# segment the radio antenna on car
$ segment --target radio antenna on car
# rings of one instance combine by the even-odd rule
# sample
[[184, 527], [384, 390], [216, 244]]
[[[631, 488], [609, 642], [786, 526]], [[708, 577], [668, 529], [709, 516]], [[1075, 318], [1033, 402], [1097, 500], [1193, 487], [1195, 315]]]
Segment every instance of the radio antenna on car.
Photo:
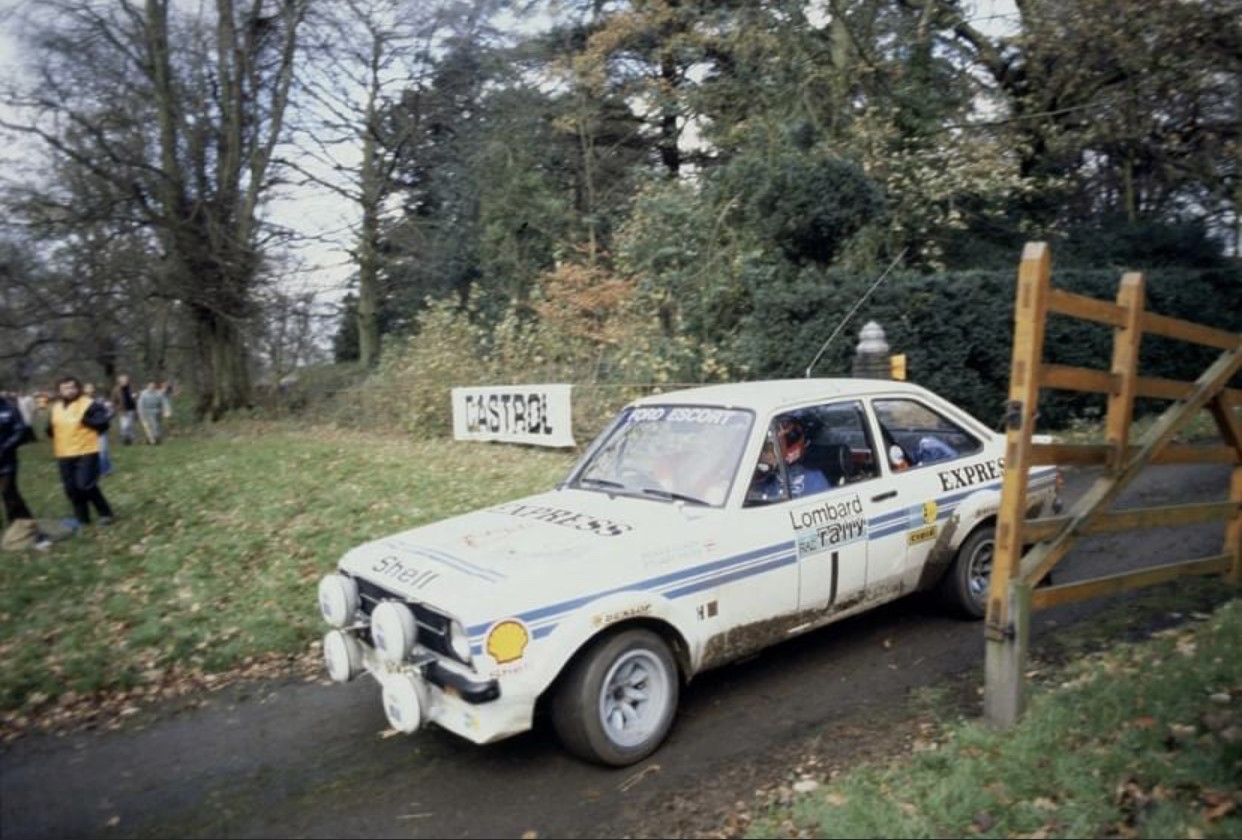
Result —
[[810, 378], [812, 374], [812, 369], [845, 326], [858, 310], [886, 278], [902, 259], [908, 250], [908, 246], [902, 250], [841, 321], [822, 346], [805, 371], [805, 377]]

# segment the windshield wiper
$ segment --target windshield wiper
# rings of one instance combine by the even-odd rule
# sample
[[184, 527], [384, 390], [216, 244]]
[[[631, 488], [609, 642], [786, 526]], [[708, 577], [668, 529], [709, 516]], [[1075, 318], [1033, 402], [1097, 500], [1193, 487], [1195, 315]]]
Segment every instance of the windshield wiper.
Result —
[[625, 484], [609, 480], [594, 478], [579, 478], [576, 484], [583, 485], [587, 485], [618, 489], [627, 489]]
[[670, 491], [659, 488], [650, 487], [641, 489], [643, 493], [672, 501], [673, 500], [682, 501], [703, 506], [711, 506], [707, 501], [688, 495]]

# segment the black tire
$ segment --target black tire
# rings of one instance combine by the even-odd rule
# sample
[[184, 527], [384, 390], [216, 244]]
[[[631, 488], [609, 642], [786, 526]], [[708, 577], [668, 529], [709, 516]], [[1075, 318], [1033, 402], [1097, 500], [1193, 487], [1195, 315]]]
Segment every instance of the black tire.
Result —
[[995, 527], [985, 525], [972, 532], [960, 547], [953, 563], [940, 581], [939, 590], [942, 601], [955, 612], [968, 619], [982, 619], [986, 613], [988, 590], [995, 547]]
[[[679, 672], [668, 645], [655, 632], [635, 628], [602, 638], [578, 659], [560, 681], [553, 696], [552, 711], [553, 724], [561, 741], [570, 752], [586, 760], [613, 766], [627, 766], [642, 760], [654, 752], [667, 736], [674, 719], [679, 698]], [[605, 690], [609, 683], [614, 686], [609, 694]]]

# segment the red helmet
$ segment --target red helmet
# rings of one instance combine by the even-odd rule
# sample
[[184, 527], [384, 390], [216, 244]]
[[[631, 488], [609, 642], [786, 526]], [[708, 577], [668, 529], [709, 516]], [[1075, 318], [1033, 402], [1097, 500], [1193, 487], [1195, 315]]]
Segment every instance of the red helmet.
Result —
[[791, 465], [799, 461], [805, 452], [807, 445], [806, 434], [801, 423], [792, 417], [784, 417], [777, 420], [777, 436], [787, 465]]

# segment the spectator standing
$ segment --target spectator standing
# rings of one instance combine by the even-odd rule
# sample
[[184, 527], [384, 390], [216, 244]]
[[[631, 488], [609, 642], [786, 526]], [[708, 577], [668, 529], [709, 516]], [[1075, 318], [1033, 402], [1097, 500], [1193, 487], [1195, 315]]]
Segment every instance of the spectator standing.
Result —
[[[100, 477], [110, 475], [112, 470], [108, 435], [106, 431], [100, 431], [99, 436]], [[83, 395], [93, 402], [103, 406], [107, 413], [106, 417], [110, 421], [114, 414], [113, 407], [110, 401], [98, 394], [96, 387], [93, 383], [88, 382], [83, 385]]]
[[19, 491], [17, 481], [17, 448], [31, 439], [30, 427], [26, 423], [15, 401], [10, 399], [7, 395], [0, 394], [0, 496], [3, 500], [6, 520], [6, 525], [11, 526], [17, 519], [32, 519], [33, 517]]
[[165, 398], [165, 402], [162, 417], [165, 422], [163, 425], [162, 432], [163, 437], [167, 437], [171, 436], [173, 426], [171, 422], [173, 415], [173, 398], [177, 395], [178, 391], [177, 387], [173, 380], [167, 380], [160, 383], [160, 388], [164, 394]]
[[39, 532], [38, 526], [18, 489], [18, 469], [17, 448], [35, 439], [32, 427], [26, 421], [17, 400], [0, 393], [0, 498], [3, 502], [5, 513], [5, 527], [0, 543], [0, 548], [11, 549], [32, 546], [43, 551], [50, 547], [51, 541], [47, 536]]
[[129, 376], [121, 373], [117, 378], [116, 383], [112, 396], [112, 401], [120, 420], [120, 434], [122, 445], [131, 445], [134, 441], [134, 426], [137, 409], [137, 397], [131, 384]]
[[63, 486], [74, 510], [75, 518], [70, 524], [74, 528], [90, 523], [90, 506], [94, 505], [99, 515], [99, 523], [105, 525], [112, 523], [113, 513], [98, 484], [100, 472], [99, 441], [100, 431], [106, 431], [108, 423], [106, 409], [100, 404], [87, 398], [78, 379], [74, 377], [65, 377], [58, 384], [59, 399], [52, 404], [48, 432], [53, 440], [53, 449], [59, 465]]
[[157, 386], [156, 382], [152, 379], [139, 395], [137, 401], [139, 418], [143, 428], [148, 444], [156, 445], [162, 442], [162, 431], [161, 420], [171, 415], [171, 408], [165, 391]]

